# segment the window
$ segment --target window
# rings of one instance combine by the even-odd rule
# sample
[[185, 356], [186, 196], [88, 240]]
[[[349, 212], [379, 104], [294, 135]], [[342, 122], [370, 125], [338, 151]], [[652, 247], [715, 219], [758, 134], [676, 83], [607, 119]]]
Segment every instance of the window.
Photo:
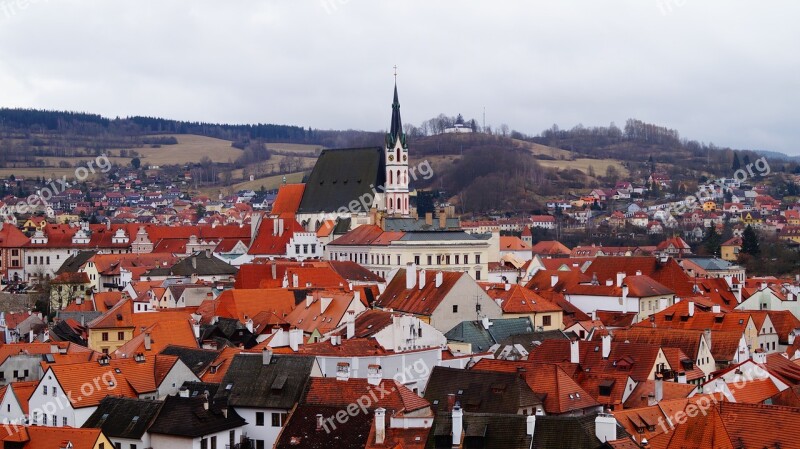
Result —
[[44, 385], [43, 388], [43, 395], [47, 395], [48, 393], [48, 389], [47, 385]]
[[212, 436], [210, 440], [211, 442], [210, 448], [213, 449], [217, 449], [217, 438], [216, 436]]
[[[130, 444], [130, 449], [137, 449], [137, 445], [135, 444]], [[233, 444], [230, 446], [233, 447]]]
[[108, 332], [103, 332], [101, 336], [102, 341], [107, 341], [109, 340], [109, 336]]
[[200, 448], [203, 449], [208, 449], [208, 441], [206, 438], [202, 438], [200, 442]]
[[38, 418], [38, 412], [35, 412], [35, 410], [32, 414], [32, 422], [35, 426], [37, 424]]
[[27, 369], [23, 371], [24, 376], [26, 379], [29, 375], [29, 372]]
[[476, 254], [475, 257], [475, 262], [476, 264], [480, 264], [481, 263], [480, 260], [480, 254]]
[[[231, 430], [229, 433], [229, 447], [232, 448], [234, 447], [235, 443], [235, 430]], [[130, 448], [133, 449], [137, 449], [135, 448]]]
[[271, 415], [272, 427], [282, 427], [282, 426], [286, 421], [288, 417], [288, 413], [272, 413]]
[[256, 412], [256, 426], [264, 426], [264, 412]]
[[42, 418], [42, 424], [43, 426], [47, 426], [47, 415], [43, 413]]
[[265, 444], [264, 440], [256, 440], [256, 449], [265, 449]]
[[57, 389], [58, 391], [57, 387], [54, 386], [52, 389], [52, 396], [55, 397], [57, 396]]
[[58, 426], [58, 419], [57, 415], [53, 415], [53, 426]]
[[455, 264], [458, 265], [459, 263], [460, 256], [459, 255], [455, 255], [454, 257], [455, 259]]
[[[63, 425], [64, 427], [68, 426], [68, 419], [67, 417], [63, 417], [62, 419]], [[132, 444], [132, 449], [136, 449], [134, 444], [133, 446]]]
[[427, 255], [427, 265], [432, 265], [432, 255]]
[[125, 336], [123, 331], [119, 331], [118, 334], [117, 339], [121, 341], [125, 339]]
[[437, 260], [436, 258], [437, 262], [436, 261], [437, 265], [440, 265], [442, 262], [442, 257], [441, 255], [437, 255]]
[[481, 280], [481, 272], [480, 270], [476, 270], [476, 280]]
[[419, 255], [415, 255], [414, 258], [414, 262], [416, 265], [420, 265], [420, 257]]
[[453, 313], [458, 313], [458, 305], [453, 305], [452, 308]]
[[542, 321], [543, 326], [551, 326], [551, 316], [549, 315], [544, 315]]
[[19, 378], [19, 372], [18, 370], [14, 370], [13, 373], [14, 379]]

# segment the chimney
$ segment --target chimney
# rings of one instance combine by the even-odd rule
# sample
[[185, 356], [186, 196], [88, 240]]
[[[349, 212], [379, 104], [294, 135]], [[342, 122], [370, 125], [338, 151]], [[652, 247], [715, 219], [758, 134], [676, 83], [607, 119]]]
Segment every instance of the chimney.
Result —
[[245, 323], [246, 329], [249, 331], [247, 332], [253, 333], [254, 328], [254, 324], [252, 320], [252, 319], [246, 317]]
[[337, 364], [336, 379], [339, 381], [345, 381], [349, 380], [350, 376], [350, 367], [349, 363], [345, 362], [339, 362]]
[[323, 415], [318, 413], [317, 415], [316, 413], [316, 431], [320, 432], [319, 431], [323, 430], [324, 426], [324, 420]]
[[270, 263], [271, 267], [271, 271], [272, 279], [277, 279], [277, 266], [275, 262], [273, 261]]
[[532, 438], [534, 434], [535, 430], [536, 416], [534, 415], [530, 415], [526, 417], [526, 434]]
[[262, 351], [262, 364], [266, 366], [270, 364], [271, 362], [272, 357], [273, 353], [271, 349], [265, 347]]
[[151, 343], [152, 345], [151, 334], [148, 332], [146, 332], [144, 336], [144, 347], [147, 351], [151, 350]]
[[510, 291], [511, 287], [511, 284], [507, 282], [504, 285], [504, 290], [506, 291]]
[[683, 371], [677, 373], [677, 383], [682, 384], [687, 384], [687, 380], [686, 373]]
[[602, 341], [602, 358], [604, 359], [608, 359], [611, 349], [611, 336], [609, 335], [604, 335], [601, 337]]
[[419, 271], [418, 282], [419, 288], [421, 291], [424, 287], [426, 283], [426, 270], [424, 269], [420, 269]]
[[355, 311], [349, 309], [346, 313], [346, 338], [349, 339], [353, 338], [355, 334]]
[[432, 226], [433, 222], [433, 214], [429, 212], [428, 211], [425, 215], [425, 221], [426, 225], [431, 226]]
[[292, 284], [293, 288], [298, 288], [299, 286], [299, 276], [295, 273], [293, 273], [292, 276]]
[[576, 364], [580, 364], [580, 352], [579, 341], [575, 340], [570, 342], [570, 363]]
[[443, 282], [443, 273], [440, 271], [438, 271], [435, 276], [435, 287], [437, 288], [441, 287], [441, 286]]
[[636, 270], [636, 276], [640, 276], [642, 275], [642, 271], [640, 270]]
[[485, 330], [488, 330], [492, 323], [490, 322], [489, 318], [485, 316], [481, 319], [481, 323]]
[[659, 374], [656, 375], [655, 384], [655, 391], [654, 391], [656, 403], [660, 403], [663, 399], [663, 375]]
[[311, 306], [314, 300], [313, 295], [309, 294], [307, 294], [305, 302], [305, 307], [307, 308]]
[[273, 236], [277, 236], [278, 226], [278, 220], [277, 218], [273, 218]]
[[284, 232], [284, 219], [280, 218], [278, 220], [278, 236], [282, 236]]
[[193, 332], [196, 340], [200, 338], [200, 325], [198, 322], [194, 321], [192, 325], [193, 329]]
[[385, 421], [385, 415], [386, 409], [380, 407], [375, 410], [375, 444], [380, 445], [384, 444], [386, 434]]
[[188, 398], [189, 396], [189, 392], [187, 388], [185, 387], [181, 387], [179, 390], [179, 396], [183, 398]]
[[439, 213], [439, 226], [440, 230], [442, 230], [446, 229], [447, 216], [444, 210]]
[[303, 330], [295, 328], [289, 331], [289, 344], [290, 348], [293, 352], [297, 352], [298, 348], [302, 344], [303, 334]]
[[689, 301], [691, 302], [688, 302], [688, 315], [693, 318], [695, 309], [695, 304], [693, 301]]
[[192, 267], [195, 271], [197, 268], [197, 266], [196, 255], [192, 255], [194, 256], [191, 256], [191, 261]]
[[455, 403], [455, 394], [451, 393], [447, 395], [447, 407], [446, 411], [450, 412], [454, 409]]
[[456, 403], [452, 411], [452, 447], [460, 447], [461, 445], [463, 429], [463, 412], [459, 403]]
[[712, 307], [712, 312], [716, 314], [722, 313], [721, 312], [721, 306], [717, 304], [714, 304]]
[[626, 277], [626, 273], [622, 272], [618, 272], [616, 275], [616, 285], [617, 287], [621, 287], [624, 279]]
[[320, 314], [323, 314], [327, 310], [333, 299], [332, 297], [321, 297], [320, 300]]
[[416, 283], [416, 268], [413, 263], [409, 262], [406, 267], [406, 289], [408, 290], [413, 289]]
[[367, 379], [369, 384], [375, 386], [379, 385], [382, 379], [382, 367], [376, 364], [372, 364], [368, 366], [368, 375]]
[[616, 428], [617, 424], [615, 419], [611, 414], [605, 413], [599, 413], [595, 420], [595, 433], [597, 438], [603, 443], [616, 440], [617, 436]]
[[550, 278], [550, 284], [551, 288], [556, 286], [559, 280], [559, 279], [558, 275], [554, 274], [552, 274]]

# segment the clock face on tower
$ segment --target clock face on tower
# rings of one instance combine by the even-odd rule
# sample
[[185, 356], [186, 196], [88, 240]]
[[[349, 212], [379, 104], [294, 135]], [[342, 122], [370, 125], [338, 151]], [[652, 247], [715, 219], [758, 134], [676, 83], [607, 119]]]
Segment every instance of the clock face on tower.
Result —
[[388, 158], [389, 161], [393, 161], [394, 160], [394, 156], [393, 155], [389, 155]]

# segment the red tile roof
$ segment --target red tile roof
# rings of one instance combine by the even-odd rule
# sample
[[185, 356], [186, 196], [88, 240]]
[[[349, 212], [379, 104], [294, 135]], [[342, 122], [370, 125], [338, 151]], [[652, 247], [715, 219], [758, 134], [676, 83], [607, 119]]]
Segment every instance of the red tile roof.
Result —
[[[406, 269], [400, 269], [375, 303], [378, 307], [421, 315], [431, 315], [462, 276], [469, 276], [464, 272], [437, 272], [430, 270], [425, 270], [425, 284], [423, 288], [419, 289], [419, 272], [417, 272], [414, 289], [406, 289]], [[442, 284], [436, 288], [435, 279], [438, 273], [442, 274]]]
[[271, 215], [277, 215], [287, 213], [294, 214], [297, 212], [304, 193], [305, 184], [285, 184], [280, 186], [272, 208]]
[[599, 280], [616, 279], [616, 273], [623, 272], [629, 275], [634, 275], [638, 271], [670, 289], [681, 297], [693, 295], [691, 279], [674, 259], [670, 258], [664, 264], [654, 257], [616, 257], [597, 257], [585, 271], [588, 276], [596, 275]]
[[430, 407], [430, 403], [410, 390], [402, 384], [392, 379], [382, 379], [380, 385], [374, 386], [368, 383], [367, 379], [359, 378], [352, 378], [345, 381], [334, 378], [327, 378], [311, 377], [303, 403], [307, 404], [345, 407], [355, 402], [364, 395], [369, 395], [372, 390], [382, 393], [378, 398], [379, 400], [370, 404], [369, 408], [374, 409], [380, 407], [387, 409], [387, 414], [393, 414], [401, 412], [411, 412]]
[[71, 445], [71, 449], [95, 449], [99, 442], [109, 442], [102, 433], [102, 429], [96, 428], [45, 427], [41, 426], [10, 426], [8, 431], [0, 440], [9, 443], [9, 447], [13, 443], [25, 443], [21, 448], [40, 449], [54, 449], [66, 447], [68, 441]]

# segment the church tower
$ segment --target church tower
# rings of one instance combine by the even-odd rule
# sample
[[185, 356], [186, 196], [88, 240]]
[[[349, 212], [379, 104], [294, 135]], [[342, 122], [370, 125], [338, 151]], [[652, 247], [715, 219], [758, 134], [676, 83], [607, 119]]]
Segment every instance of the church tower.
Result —
[[392, 112], [391, 127], [385, 138], [385, 164], [386, 168], [385, 203], [387, 215], [396, 215], [409, 216], [410, 212], [409, 203], [409, 189], [408, 148], [405, 135], [402, 128], [397, 88], [395, 82]]

